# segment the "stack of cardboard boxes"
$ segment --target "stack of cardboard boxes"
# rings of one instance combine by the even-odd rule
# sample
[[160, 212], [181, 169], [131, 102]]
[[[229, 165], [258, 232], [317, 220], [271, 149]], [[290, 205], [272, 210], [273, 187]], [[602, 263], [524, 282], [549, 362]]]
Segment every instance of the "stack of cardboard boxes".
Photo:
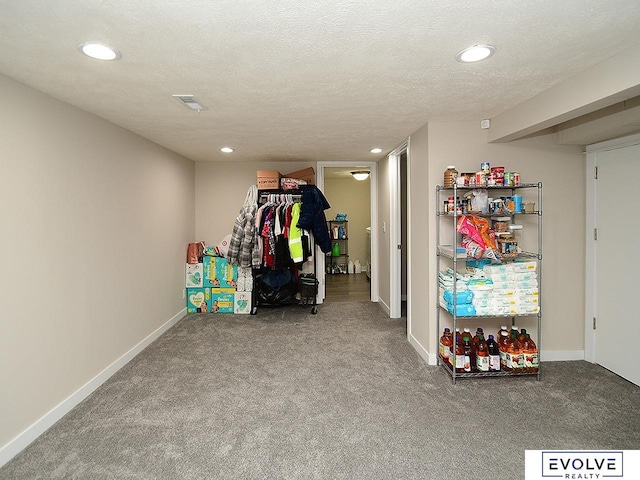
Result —
[[228, 258], [204, 255], [202, 263], [186, 264], [187, 313], [225, 313], [248, 314], [251, 310], [251, 291], [238, 291], [238, 266], [229, 264]]

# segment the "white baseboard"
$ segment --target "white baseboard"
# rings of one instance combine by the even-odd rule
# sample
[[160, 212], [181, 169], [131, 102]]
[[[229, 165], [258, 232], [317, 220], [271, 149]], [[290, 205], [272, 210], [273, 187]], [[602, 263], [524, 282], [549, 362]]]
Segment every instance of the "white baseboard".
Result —
[[186, 307], [170, 319], [106, 368], [83, 386], [55, 407], [20, 434], [0, 449], [0, 468], [8, 462], [87, 397], [149, 345], [186, 315]]
[[435, 354], [429, 354], [428, 352], [413, 335], [409, 335], [409, 342], [418, 353], [425, 362], [429, 365], [437, 365], [437, 358]]
[[377, 300], [379, 304], [379, 306], [380, 304], [388, 316], [389, 314], [390, 316], [390, 307], [380, 298]]
[[546, 351], [544, 350], [540, 352], [540, 362], [549, 361], [564, 361], [585, 360], [585, 354], [584, 350], [566, 351]]

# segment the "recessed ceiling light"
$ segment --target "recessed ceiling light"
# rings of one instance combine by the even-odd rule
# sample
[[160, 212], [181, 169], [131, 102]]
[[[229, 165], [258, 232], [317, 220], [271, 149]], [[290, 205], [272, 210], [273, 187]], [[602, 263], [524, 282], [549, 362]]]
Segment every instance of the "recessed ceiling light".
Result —
[[372, 153], [381, 153], [382, 151], [382, 149], [377, 147], [375, 148], [373, 148], [369, 151]]
[[104, 60], [119, 60], [122, 55], [115, 49], [107, 45], [93, 42], [88, 42], [81, 45], [80, 48], [81, 52], [90, 57], [95, 59]]
[[477, 44], [462, 50], [456, 54], [456, 60], [460, 62], [467, 63], [480, 61], [486, 59], [494, 54], [496, 49], [493, 45], [481, 44]]
[[225, 153], [230, 153], [234, 152], [234, 149], [229, 147], [223, 147], [222, 146], [221, 151]]

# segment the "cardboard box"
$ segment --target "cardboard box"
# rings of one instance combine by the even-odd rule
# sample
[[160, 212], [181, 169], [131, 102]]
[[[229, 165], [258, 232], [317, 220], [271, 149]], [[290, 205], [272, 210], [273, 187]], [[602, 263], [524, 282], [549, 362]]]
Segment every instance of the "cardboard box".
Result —
[[252, 306], [252, 292], [236, 292], [234, 298], [234, 314], [250, 314]]
[[185, 284], [187, 288], [196, 288], [203, 287], [203, 263], [198, 263], [196, 264], [186, 264], [186, 282]]
[[211, 288], [187, 288], [187, 313], [208, 313], [210, 310], [212, 305], [211, 296]]
[[238, 275], [238, 266], [230, 264], [227, 258], [221, 257], [215, 257], [205, 256], [203, 259], [203, 287], [224, 288], [231, 288], [235, 289], [237, 285]]
[[315, 172], [312, 166], [304, 169], [284, 174], [283, 177], [287, 178], [291, 178], [298, 179], [306, 181], [310, 185], [315, 185]]
[[280, 172], [276, 171], [262, 170], [257, 170], [257, 185], [258, 189], [280, 189], [280, 180], [281, 176]]
[[211, 313], [234, 313], [234, 305], [235, 289], [231, 288], [211, 288]]

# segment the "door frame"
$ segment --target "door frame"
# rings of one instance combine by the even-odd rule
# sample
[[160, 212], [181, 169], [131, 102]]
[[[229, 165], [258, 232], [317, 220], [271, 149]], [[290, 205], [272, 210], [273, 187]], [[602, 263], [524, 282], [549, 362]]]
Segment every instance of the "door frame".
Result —
[[[371, 280], [370, 298], [372, 302], [379, 302], [378, 259], [378, 199], [377, 176], [377, 162], [317, 162], [316, 185], [323, 192], [325, 182], [324, 169], [331, 167], [351, 167], [349, 168], [363, 167], [368, 168], [370, 172], [370, 203], [371, 217], [370, 221], [371, 231]], [[318, 298], [319, 303], [323, 302], [325, 297], [326, 291], [325, 287], [326, 283], [325, 279], [326, 275], [325, 255], [321, 253], [316, 253], [316, 271], [321, 273], [318, 277], [320, 298]]]
[[597, 197], [595, 170], [597, 163], [598, 153], [632, 146], [640, 144], [640, 133], [626, 137], [602, 142], [587, 146], [585, 150], [586, 156], [586, 218], [585, 224], [586, 228], [585, 237], [586, 241], [585, 256], [585, 316], [584, 325], [585, 329], [584, 354], [584, 359], [592, 363], [596, 363], [596, 331], [593, 326], [596, 315], [596, 262], [597, 258], [595, 234], [597, 223], [596, 215]]
[[[407, 199], [407, 219], [411, 218], [410, 213], [410, 183], [409, 179], [410, 173], [410, 150], [409, 145], [410, 139], [407, 139], [389, 154], [390, 216], [389, 262], [390, 270], [390, 318], [401, 318], [402, 294], [401, 290], [402, 278], [402, 249], [407, 249], [407, 292], [411, 292], [410, 283], [411, 279], [410, 264], [410, 247], [409, 243], [411, 223], [407, 221], [407, 240], [406, 245], [402, 245], [401, 183], [401, 155], [406, 153], [407, 189], [406, 195]], [[410, 306], [410, 294], [407, 299], [407, 334], [410, 335], [411, 330], [409, 318]]]

